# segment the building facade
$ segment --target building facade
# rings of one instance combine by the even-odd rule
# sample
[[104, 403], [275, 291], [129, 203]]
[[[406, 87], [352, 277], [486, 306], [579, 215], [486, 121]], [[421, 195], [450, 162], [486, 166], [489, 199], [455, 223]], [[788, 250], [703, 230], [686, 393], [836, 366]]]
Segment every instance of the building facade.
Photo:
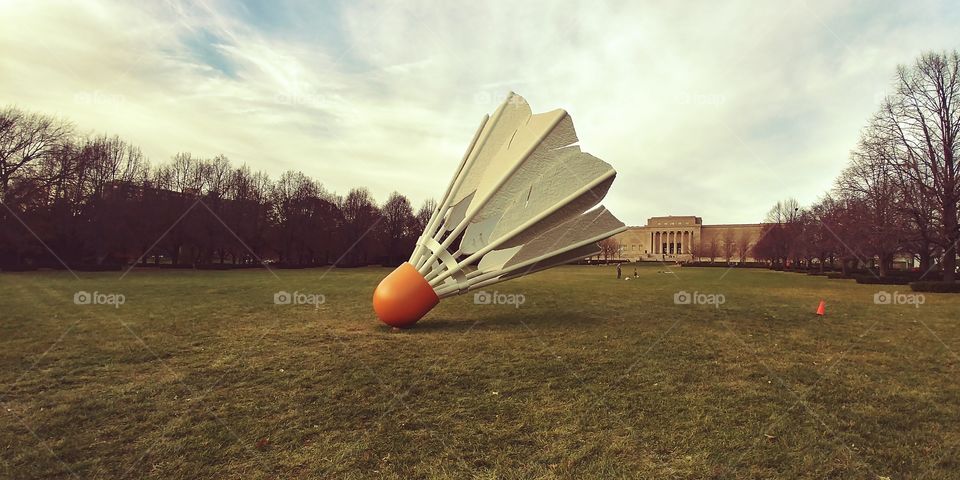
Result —
[[634, 226], [614, 237], [620, 244], [620, 253], [618, 259], [633, 261], [744, 261], [751, 262], [756, 260], [752, 257], [752, 248], [760, 237], [763, 224], [734, 224], [704, 225], [700, 217], [692, 216], [649, 217], [645, 226]]

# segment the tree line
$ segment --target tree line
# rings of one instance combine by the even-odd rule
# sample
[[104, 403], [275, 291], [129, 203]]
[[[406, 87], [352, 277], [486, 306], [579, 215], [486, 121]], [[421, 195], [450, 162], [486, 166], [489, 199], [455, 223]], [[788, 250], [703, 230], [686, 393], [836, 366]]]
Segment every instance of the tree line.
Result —
[[341, 197], [299, 171], [288, 171], [274, 179], [245, 165], [234, 165], [223, 155], [205, 158], [184, 152], [161, 164], [152, 164], [138, 147], [114, 135], [81, 135], [69, 121], [11, 106], [0, 111], [0, 268], [9, 269], [38, 267], [113, 268], [132, 262], [163, 265], [258, 265], [263, 261], [288, 266], [395, 264], [405, 261], [436, 204], [430, 199], [414, 210], [408, 198], [394, 191], [380, 206], [366, 188], [354, 188]]
[[923, 54], [912, 64], [898, 67], [892, 89], [866, 124], [844, 170], [836, 180], [833, 188], [814, 204], [804, 208], [792, 199], [777, 203], [768, 213], [763, 234], [753, 249], [754, 255], [778, 266], [790, 265], [825, 268], [838, 267], [845, 272], [859, 268], [870, 268], [881, 277], [890, 276], [895, 258], [905, 258], [917, 262], [920, 273], [954, 282], [957, 268], [958, 208], [960, 201], [960, 173], [956, 162], [960, 129], [960, 54], [955, 50], [951, 52]]
[[[205, 159], [185, 152], [154, 166], [136, 146], [116, 136], [79, 134], [71, 122], [11, 106], [0, 110], [0, 269], [40, 266], [115, 266], [133, 262], [180, 265], [253, 265], [266, 261], [288, 266], [394, 264], [405, 260], [436, 204], [428, 200], [415, 211], [407, 197], [395, 192], [380, 206], [365, 188], [355, 188], [342, 196], [325, 189], [322, 184], [297, 171], [288, 171], [274, 179], [245, 165], [235, 166], [223, 155]], [[751, 247], [753, 257], [780, 267], [795, 266], [842, 269], [873, 268], [881, 278], [890, 274], [895, 258], [915, 259], [921, 272], [931, 272], [951, 282], [956, 278], [960, 176], [956, 162], [960, 115], [960, 53], [925, 53], [912, 64], [897, 68], [892, 88], [863, 129], [847, 165], [830, 190], [808, 208], [791, 199], [779, 202], [768, 212], [760, 239]], [[697, 257], [746, 258], [747, 239], [715, 238], [709, 245], [694, 245]], [[614, 254], [615, 246], [601, 244], [606, 258]]]

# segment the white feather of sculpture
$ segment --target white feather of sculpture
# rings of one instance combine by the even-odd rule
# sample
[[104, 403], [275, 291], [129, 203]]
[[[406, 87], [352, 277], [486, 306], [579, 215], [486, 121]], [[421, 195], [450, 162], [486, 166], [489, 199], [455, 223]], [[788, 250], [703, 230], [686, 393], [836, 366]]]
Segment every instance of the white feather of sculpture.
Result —
[[603, 207], [597, 207], [615, 179], [616, 172], [610, 165], [580, 150], [572, 119], [563, 109], [534, 115], [524, 98], [511, 92], [490, 118], [485, 116], [444, 195], [418, 241], [409, 261], [430, 284], [440, 298], [462, 293], [547, 268], [598, 254], [597, 242], [625, 230], [625, 226]]

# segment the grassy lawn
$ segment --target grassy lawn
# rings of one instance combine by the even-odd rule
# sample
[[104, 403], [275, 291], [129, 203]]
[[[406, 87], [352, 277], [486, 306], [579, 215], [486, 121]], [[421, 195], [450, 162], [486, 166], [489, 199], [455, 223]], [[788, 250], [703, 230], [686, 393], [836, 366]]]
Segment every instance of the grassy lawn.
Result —
[[[642, 266], [637, 279], [615, 281], [612, 267], [564, 267], [495, 286], [487, 290], [525, 296], [523, 306], [474, 305], [472, 295], [445, 300], [412, 330], [392, 331], [375, 320], [370, 304], [371, 291], [388, 269], [276, 271], [277, 279], [267, 271], [135, 271], [122, 280], [119, 273], [38, 272], [0, 275], [0, 478], [296, 478], [300, 477], [591, 478], [958, 478], [960, 467], [960, 295], [927, 294], [921, 306], [874, 304], [876, 291], [908, 291], [907, 287], [858, 285], [850, 281], [762, 270], [675, 269], [673, 274]], [[324, 294], [324, 305], [274, 305], [275, 291]], [[121, 306], [73, 304], [75, 291], [124, 294]], [[674, 304], [675, 292], [723, 294], [721, 306]], [[826, 317], [812, 315], [821, 297], [827, 301]]]

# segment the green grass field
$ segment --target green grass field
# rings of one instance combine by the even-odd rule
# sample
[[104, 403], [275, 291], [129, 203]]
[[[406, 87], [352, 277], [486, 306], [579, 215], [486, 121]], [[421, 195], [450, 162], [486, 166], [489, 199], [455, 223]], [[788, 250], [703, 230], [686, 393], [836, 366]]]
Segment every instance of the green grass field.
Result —
[[[959, 478], [960, 463], [960, 295], [927, 294], [921, 306], [874, 304], [876, 291], [907, 291], [907, 287], [858, 285], [850, 281], [762, 270], [677, 269], [671, 274], [656, 266], [639, 268], [640, 278], [615, 281], [612, 267], [563, 267], [488, 288], [526, 297], [523, 306], [474, 305], [472, 294], [444, 301], [412, 330], [393, 331], [378, 323], [369, 305], [373, 288], [388, 269], [276, 271], [277, 279], [265, 270], [223, 272], [135, 271], [121, 281], [119, 273], [42, 272], [0, 275], [0, 478], [322, 478], [326, 477], [557, 478]], [[75, 291], [124, 294], [123, 306], [74, 304]], [[275, 292], [323, 293], [324, 305], [274, 305]], [[674, 304], [675, 292], [723, 294], [721, 306]], [[821, 298], [828, 302], [825, 318], [812, 314]]]

